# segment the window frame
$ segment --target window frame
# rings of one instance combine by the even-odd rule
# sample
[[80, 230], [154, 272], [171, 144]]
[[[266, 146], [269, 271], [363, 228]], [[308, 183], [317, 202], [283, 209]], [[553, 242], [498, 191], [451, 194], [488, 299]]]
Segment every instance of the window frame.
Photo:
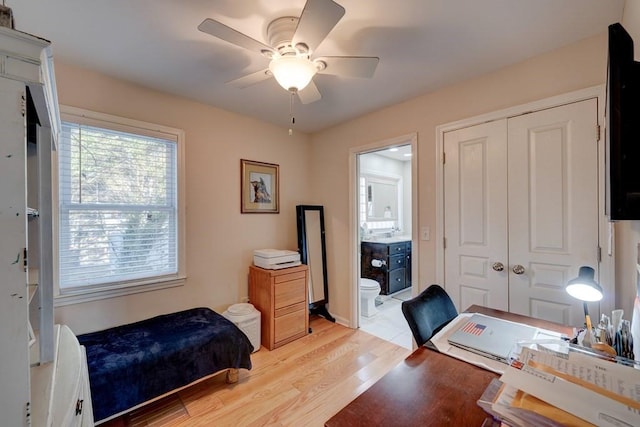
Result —
[[184, 285], [186, 278], [186, 211], [185, 158], [184, 153], [185, 135], [183, 130], [147, 122], [97, 112], [80, 108], [60, 105], [61, 120], [76, 123], [99, 127], [111, 130], [167, 139], [176, 141], [177, 189], [178, 206], [177, 211], [177, 221], [178, 269], [176, 274], [152, 277], [143, 279], [106, 283], [61, 290], [59, 278], [59, 170], [58, 153], [54, 150], [52, 158], [52, 183], [54, 239], [53, 244], [54, 260], [55, 306], [61, 306], [174, 287]]

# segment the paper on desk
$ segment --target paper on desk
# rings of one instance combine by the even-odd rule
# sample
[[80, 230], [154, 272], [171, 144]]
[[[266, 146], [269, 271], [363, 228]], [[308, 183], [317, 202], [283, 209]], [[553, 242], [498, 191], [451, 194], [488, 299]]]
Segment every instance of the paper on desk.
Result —
[[[471, 316], [476, 313], [461, 313], [431, 339], [430, 341], [436, 348], [440, 352], [482, 368], [502, 375], [507, 366], [506, 364], [463, 349], [449, 344], [448, 340], [449, 336], [459, 328]], [[556, 332], [542, 329], [539, 329], [535, 339], [561, 338], [561, 334]]]
[[595, 386], [589, 381], [568, 375], [539, 363], [534, 362], [537, 358], [532, 359], [530, 354], [536, 350], [524, 349], [521, 358], [523, 363], [515, 364], [507, 368], [500, 380], [506, 384], [530, 394], [554, 406], [599, 426], [609, 426], [614, 427], [640, 425], [640, 407], [638, 403], [627, 397], [613, 393], [599, 386]]
[[[576, 352], [570, 352], [568, 357], [558, 357], [550, 353], [528, 349], [522, 353], [520, 361], [526, 364], [533, 362], [549, 367], [556, 373], [565, 374], [606, 391], [631, 400], [640, 404], [640, 371], [631, 367]], [[635, 407], [640, 410], [640, 405]]]
[[[589, 423], [570, 413], [562, 410], [518, 389], [507, 384], [503, 384], [497, 397], [492, 405], [492, 409], [498, 413], [513, 417], [513, 415], [519, 416], [513, 421], [517, 421], [517, 425], [526, 426], [560, 426], [583, 427], [594, 426], [594, 424]], [[519, 408], [528, 411], [526, 412], [517, 411]]]

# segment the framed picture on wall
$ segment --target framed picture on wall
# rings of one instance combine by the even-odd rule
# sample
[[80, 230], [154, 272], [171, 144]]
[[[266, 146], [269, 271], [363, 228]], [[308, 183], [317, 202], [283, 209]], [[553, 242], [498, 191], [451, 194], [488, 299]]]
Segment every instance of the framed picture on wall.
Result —
[[243, 159], [241, 159], [241, 213], [279, 213], [279, 165]]

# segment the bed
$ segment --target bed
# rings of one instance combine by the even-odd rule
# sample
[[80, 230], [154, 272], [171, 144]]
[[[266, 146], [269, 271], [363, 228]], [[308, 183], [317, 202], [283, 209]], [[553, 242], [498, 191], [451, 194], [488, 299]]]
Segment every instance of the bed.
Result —
[[79, 335], [78, 340], [86, 349], [89, 376], [95, 423], [103, 422], [144, 403], [181, 388], [213, 374], [228, 370], [227, 382], [236, 382], [238, 369], [251, 369], [250, 355], [254, 348], [246, 336], [235, 324], [219, 314], [207, 308], [194, 308], [100, 331]]

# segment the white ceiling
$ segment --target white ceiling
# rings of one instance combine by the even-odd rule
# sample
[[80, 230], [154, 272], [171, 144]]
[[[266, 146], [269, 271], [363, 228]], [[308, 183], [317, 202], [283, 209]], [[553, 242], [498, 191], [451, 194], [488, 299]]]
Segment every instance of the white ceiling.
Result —
[[390, 148], [385, 148], [371, 153], [389, 158], [395, 160], [403, 162], [407, 162], [411, 161], [411, 153], [412, 155], [411, 145], [407, 145], [397, 146]]
[[[295, 104], [296, 130], [314, 132], [381, 108], [505, 66], [603, 32], [609, 24], [622, 20], [624, 0], [335, 0], [346, 9], [346, 13], [313, 55], [378, 56], [380, 61], [373, 79], [344, 78], [328, 75], [317, 75], [314, 80], [322, 95], [322, 100], [307, 105]], [[289, 126], [289, 94], [272, 79], [241, 90], [224, 83], [267, 67], [269, 61], [265, 57], [222, 41], [197, 30], [197, 26], [206, 18], [212, 18], [265, 43], [267, 23], [280, 16], [299, 16], [306, 0], [107, 0], [103, 1], [71, 0], [3, 0], [13, 11], [16, 29], [51, 40], [55, 58], [145, 86], [174, 94], [283, 126]]]

